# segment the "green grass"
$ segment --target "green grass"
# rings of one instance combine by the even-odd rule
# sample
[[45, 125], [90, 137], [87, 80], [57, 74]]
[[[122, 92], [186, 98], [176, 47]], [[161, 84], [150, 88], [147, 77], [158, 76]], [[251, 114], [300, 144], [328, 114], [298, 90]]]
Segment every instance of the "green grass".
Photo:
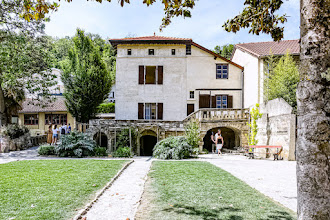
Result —
[[149, 175], [151, 179], [149, 187], [147, 187], [146, 197], [151, 198], [151, 204], [147, 210], [143, 215], [148, 216], [144, 219], [178, 219], [182, 220], [187, 219], [191, 220], [198, 219], [205, 219], [209, 220], [214, 219], [233, 220], [260, 219], [258, 220], [269, 219], [296, 219], [295, 213], [273, 201], [222, 169], [219, 168], [206, 162], [174, 162], [154, 161]]
[[69, 219], [93, 197], [96, 191], [102, 188], [124, 165], [125, 161], [114, 160], [110, 161], [103, 160], [39, 160], [37, 161], [27, 161], [13, 162], [6, 164], [0, 164], [0, 219], [3, 220], [12, 218], [16, 220], [23, 219]]

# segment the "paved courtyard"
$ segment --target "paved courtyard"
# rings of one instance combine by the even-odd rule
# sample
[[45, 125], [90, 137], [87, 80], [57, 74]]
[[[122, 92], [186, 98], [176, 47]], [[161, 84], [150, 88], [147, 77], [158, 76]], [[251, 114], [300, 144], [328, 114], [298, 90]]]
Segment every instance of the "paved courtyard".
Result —
[[218, 157], [217, 155], [213, 154], [200, 156], [207, 161], [225, 170], [245, 182], [252, 187], [269, 197], [287, 207], [296, 212], [297, 208], [297, 192], [296, 169], [296, 161], [282, 161], [248, 159], [244, 156], [234, 155], [226, 155]]

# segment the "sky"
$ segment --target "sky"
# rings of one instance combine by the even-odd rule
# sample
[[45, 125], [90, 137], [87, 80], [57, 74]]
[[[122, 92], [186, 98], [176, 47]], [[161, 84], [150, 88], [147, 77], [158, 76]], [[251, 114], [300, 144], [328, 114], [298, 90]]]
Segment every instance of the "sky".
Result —
[[[77, 28], [81, 28], [88, 32], [101, 35], [104, 39], [115, 38], [123, 38], [129, 36], [139, 37], [140, 36], [149, 36], [155, 34], [159, 36], [190, 38], [195, 42], [211, 49], [218, 45], [254, 42], [272, 41], [271, 37], [265, 34], [257, 35], [248, 34], [248, 30], [244, 29], [235, 34], [226, 32], [222, 27], [225, 21], [233, 17], [243, 10], [244, 6], [244, 0], [198, 0], [192, 12], [192, 18], [185, 18], [179, 17], [172, 20], [172, 23], [161, 32], [159, 30], [164, 14], [163, 7], [159, 0], [153, 5], [148, 7], [144, 4], [142, 4], [143, 0], [131, 0], [131, 4], [126, 4], [123, 8], [114, 0], [110, 3], [104, 0], [102, 4], [94, 1], [80, 0], [73, 0], [70, 4], [61, 0], [59, 10], [51, 14], [51, 21], [46, 24], [46, 34], [55, 37], [73, 36]], [[284, 40], [298, 39], [300, 33], [299, 0], [284, 0], [281, 10], [277, 13], [289, 16], [285, 25]]]

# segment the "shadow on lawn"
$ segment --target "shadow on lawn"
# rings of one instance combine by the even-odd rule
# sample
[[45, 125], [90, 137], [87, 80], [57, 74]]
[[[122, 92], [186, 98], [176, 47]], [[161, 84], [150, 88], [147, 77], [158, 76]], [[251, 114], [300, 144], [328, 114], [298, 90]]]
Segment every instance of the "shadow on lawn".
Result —
[[271, 213], [266, 217], [268, 218], [261, 218], [257, 220], [294, 220], [295, 218], [291, 216], [288, 212], [282, 211], [275, 211]]
[[[170, 212], [174, 212], [179, 214], [192, 215], [202, 217], [202, 219], [207, 220], [220, 220], [219, 217], [218, 218], [219, 213], [226, 211], [227, 212], [237, 212], [241, 210], [241, 209], [230, 207], [226, 207], [214, 209], [203, 209], [196, 207], [177, 204], [176, 204], [172, 206], [173, 207], [163, 209], [163, 211]], [[243, 220], [243, 217], [236, 215], [231, 215], [227, 218], [222, 220]]]

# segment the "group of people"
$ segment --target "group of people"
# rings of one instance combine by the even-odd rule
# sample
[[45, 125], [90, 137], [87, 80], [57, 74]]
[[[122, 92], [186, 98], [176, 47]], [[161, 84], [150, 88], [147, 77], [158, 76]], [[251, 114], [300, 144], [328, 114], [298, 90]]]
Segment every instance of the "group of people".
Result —
[[224, 140], [221, 134], [221, 130], [219, 128], [218, 131], [214, 136], [212, 132], [211, 138], [212, 142], [214, 142], [216, 146], [216, 150], [218, 154], [219, 155], [217, 156], [222, 155], [221, 150], [223, 146], [224, 142]]
[[50, 145], [54, 145], [56, 144], [58, 140], [60, 135], [65, 135], [70, 133], [71, 131], [71, 127], [70, 122], [67, 126], [64, 122], [60, 128], [57, 127], [57, 125], [49, 125], [48, 131], [47, 134], [47, 143], [52, 144]]

